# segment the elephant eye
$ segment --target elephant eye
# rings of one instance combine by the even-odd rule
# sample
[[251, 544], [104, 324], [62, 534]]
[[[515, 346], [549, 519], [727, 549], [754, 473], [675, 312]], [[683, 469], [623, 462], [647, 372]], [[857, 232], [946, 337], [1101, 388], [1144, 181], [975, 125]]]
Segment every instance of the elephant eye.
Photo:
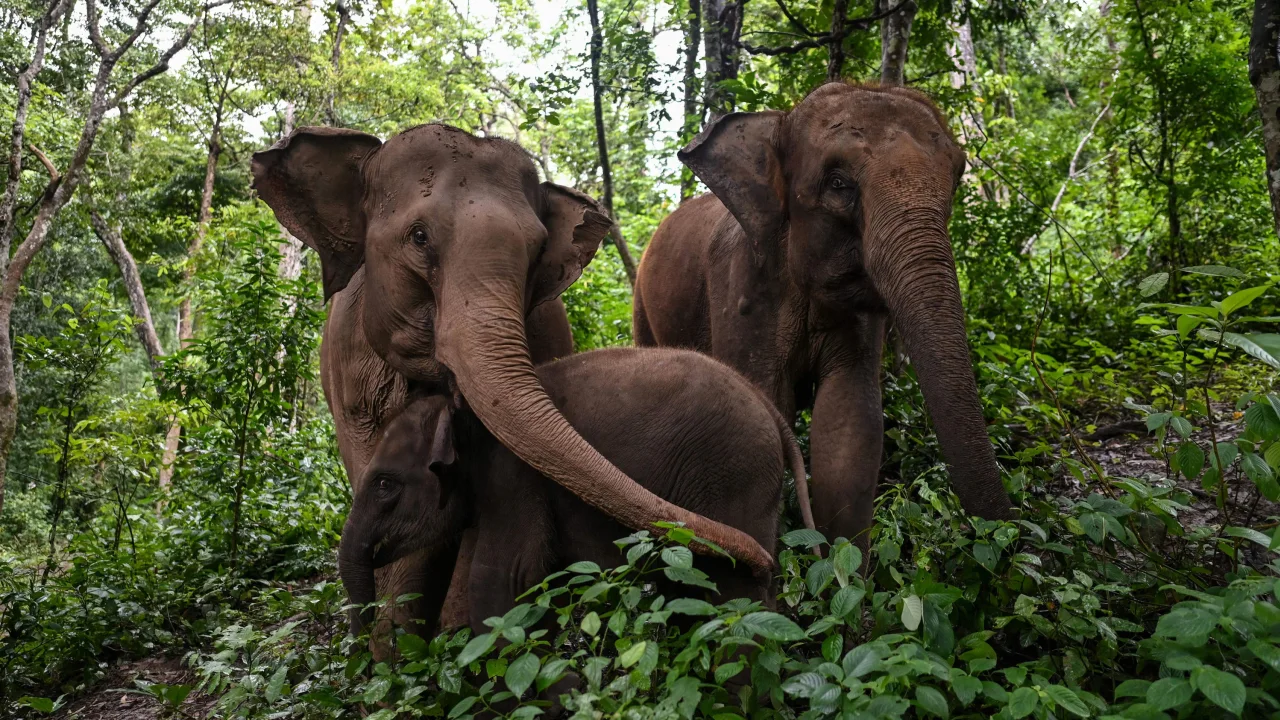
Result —
[[421, 246], [425, 246], [429, 240], [426, 231], [421, 228], [417, 228], [412, 231], [410, 238], [415, 245]]
[[847, 189], [848, 185], [844, 179], [838, 176], [833, 176], [830, 181], [830, 187], [837, 190]]
[[393, 494], [399, 489], [399, 484], [394, 476], [387, 474], [382, 474], [375, 479], [375, 486], [379, 494], [386, 496]]

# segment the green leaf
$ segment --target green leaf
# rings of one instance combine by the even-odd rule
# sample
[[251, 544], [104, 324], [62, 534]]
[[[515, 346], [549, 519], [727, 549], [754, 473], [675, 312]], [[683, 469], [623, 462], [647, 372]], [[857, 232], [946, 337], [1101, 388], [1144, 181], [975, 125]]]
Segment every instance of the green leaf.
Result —
[[1159, 272], [1146, 277], [1139, 283], [1138, 287], [1140, 296], [1144, 298], [1153, 296], [1162, 290], [1166, 285], [1170, 276], [1168, 272]]
[[1039, 704], [1039, 695], [1033, 688], [1021, 687], [1010, 694], [1007, 710], [1013, 720], [1018, 720], [1031, 714]]
[[577, 574], [598, 574], [601, 570], [599, 565], [590, 561], [578, 561], [565, 568], [566, 572]]
[[846, 677], [860, 678], [868, 673], [881, 669], [884, 655], [882, 645], [868, 643], [855, 647], [846, 654], [841, 664]]
[[781, 642], [796, 641], [807, 637], [806, 633], [793, 621], [777, 613], [768, 611], [756, 611], [743, 616], [736, 625], [734, 629], [740, 629], [754, 635]]
[[1207, 699], [1222, 708], [1237, 715], [1242, 713], [1246, 698], [1246, 690], [1242, 681], [1235, 675], [1204, 664], [1192, 671], [1191, 682]]
[[1178, 333], [1181, 339], [1186, 340], [1194, 329], [1204, 322], [1205, 318], [1192, 315], [1180, 315], [1177, 320], [1176, 325]]
[[1253, 453], [1245, 452], [1241, 458], [1241, 466], [1245, 473], [1257, 486], [1263, 495], [1272, 501], [1280, 500], [1280, 485], [1275, 480], [1273, 471], [1263, 458]]
[[538, 657], [531, 653], [526, 653], [509, 665], [504, 677], [506, 685], [516, 698], [520, 698], [531, 685], [537, 676], [541, 664]]
[[488, 652], [493, 646], [496, 641], [496, 633], [492, 632], [474, 637], [464, 648], [457, 658], [458, 664], [463, 667], [467, 666]]
[[374, 677], [368, 684], [362, 696], [362, 702], [370, 704], [375, 704], [382, 700], [387, 694], [391, 690], [393, 682], [392, 678], [384, 676]]
[[447, 717], [452, 720], [466, 714], [474, 704], [480, 700], [479, 696], [474, 695], [462, 698], [458, 703], [457, 702], [449, 712]]
[[1169, 424], [1178, 435], [1184, 439], [1188, 438], [1193, 431], [1193, 427], [1185, 418], [1175, 415], [1170, 418]]
[[1079, 521], [1086, 534], [1096, 543], [1101, 544], [1106, 535], [1106, 522], [1104, 517], [1100, 513], [1092, 512], [1087, 512], [1080, 516]]
[[920, 625], [923, 618], [923, 601], [919, 596], [912, 594], [904, 599], [901, 614], [901, 620], [908, 631], [915, 631]]
[[1233, 293], [1219, 303], [1219, 308], [1223, 315], [1228, 315], [1237, 310], [1247, 306], [1259, 297], [1271, 289], [1272, 285], [1268, 284], [1266, 285], [1253, 287], [1244, 289]]
[[428, 642], [418, 635], [409, 633], [405, 633], [396, 638], [397, 647], [404, 658], [411, 661], [422, 660], [428, 656]]
[[1172, 709], [1185, 704], [1189, 701], [1194, 693], [1194, 689], [1187, 679], [1170, 677], [1158, 680], [1150, 685], [1145, 696], [1148, 703], [1154, 706], [1161, 711]]
[[1158, 413], [1151, 413], [1146, 418], [1146, 425], [1149, 431], [1153, 432], [1165, 426], [1172, 419], [1172, 414], [1167, 412], [1162, 412]]
[[[1234, 443], [1226, 442], [1218, 442], [1216, 446], [1216, 453], [1210, 453], [1209, 458], [1209, 464], [1221, 474], [1222, 467], [1231, 467], [1232, 463], [1238, 455], [1240, 449]], [[1219, 462], [1223, 466], [1219, 467]]]
[[601, 627], [601, 620], [597, 612], [593, 611], [584, 616], [580, 626], [583, 632], [593, 637], [597, 635]]
[[618, 664], [621, 668], [628, 668], [636, 664], [643, 656], [647, 645], [647, 641], [642, 641], [633, 645], [619, 655], [617, 660]]
[[[265, 692], [265, 697], [269, 703], [274, 703], [282, 696], [287, 679], [287, 674], [290, 668], [287, 663], [281, 665], [271, 677], [268, 682]], [[181, 698], [176, 704], [181, 704]], [[185, 699], [185, 692], [182, 699]], [[186, 691], [189, 692], [189, 686]], [[171, 688], [165, 688], [166, 691]]]
[[962, 705], [967, 705], [983, 690], [983, 685], [980, 680], [957, 669], [953, 668], [951, 672], [950, 680], [953, 692]]
[[1280, 469], [1280, 441], [1275, 441], [1266, 450], [1264, 454], [1264, 458], [1267, 463], [1273, 470]]
[[1064, 709], [1080, 717], [1088, 718], [1090, 713], [1088, 708], [1075, 692], [1065, 686], [1057, 685], [1049, 685], [1043, 688], [1045, 693], [1059, 708]]
[[1225, 529], [1225, 534], [1229, 536], [1242, 538], [1250, 540], [1260, 545], [1265, 548], [1270, 548], [1271, 538], [1260, 532], [1251, 528], [1230, 526]]
[[684, 584], [703, 588], [718, 592], [716, 585], [710, 581], [705, 573], [695, 568], [681, 568], [668, 566], [662, 569], [664, 574], [670, 580]]
[[1280, 335], [1259, 333], [1244, 335], [1232, 332], [1225, 332], [1223, 336], [1223, 341], [1242, 350], [1249, 355], [1275, 368], [1280, 369]]
[[802, 698], [809, 698], [819, 688], [826, 684], [826, 680], [818, 673], [806, 672], [794, 676], [786, 681], [782, 686], [783, 691], [789, 695]]
[[1188, 273], [1214, 276], [1238, 278], [1245, 278], [1245, 273], [1230, 267], [1221, 265], [1196, 265], [1182, 268], [1182, 271]]
[[1155, 634], [1162, 637], [1169, 637], [1195, 644], [1203, 644], [1208, 635], [1217, 625], [1219, 617], [1218, 612], [1194, 605], [1184, 604], [1175, 607], [1158, 621]]
[[716, 668], [715, 675], [715, 680], [718, 685], [722, 685], [742, 671], [746, 664], [740, 661], [727, 664], [723, 664]]
[[1278, 672], [1280, 672], [1280, 648], [1269, 642], [1256, 638], [1250, 640], [1247, 644], [1248, 649], [1257, 657]]
[[54, 712], [55, 708], [55, 702], [51, 699], [42, 697], [24, 696], [17, 700], [18, 705], [24, 705], [45, 714]]
[[667, 603], [663, 608], [674, 613], [695, 616], [706, 616], [715, 615], [717, 612], [716, 607], [705, 601], [692, 598], [676, 598]]
[[949, 708], [945, 697], [936, 689], [926, 686], [920, 686], [915, 690], [916, 706], [925, 712], [938, 717], [949, 718]]
[[663, 549], [661, 553], [661, 558], [667, 565], [678, 568], [693, 568], [693, 554], [687, 547], [681, 546], [671, 546]]
[[1175, 459], [1181, 473], [1189, 480], [1194, 481], [1199, 477], [1204, 467], [1205, 455], [1201, 447], [1192, 441], [1180, 443], [1175, 454]]
[[831, 604], [831, 614], [842, 619], [847, 619], [848, 615], [855, 609], [867, 592], [863, 589], [851, 585], [840, 589], [833, 598]]
[[1246, 409], [1245, 416], [1246, 427], [1252, 432], [1266, 440], [1273, 440], [1280, 436], [1280, 420], [1267, 402], [1256, 402]]
[[1115, 699], [1131, 697], [1137, 697], [1146, 698], [1149, 687], [1153, 684], [1150, 681], [1138, 679], [1131, 679], [1123, 682], [1115, 689]]
[[831, 582], [834, 577], [834, 568], [831, 560], [827, 558], [818, 561], [814, 563], [810, 567], [806, 574], [806, 586], [810, 594], [815, 596], [820, 594]]
[[803, 529], [794, 530], [783, 535], [781, 539], [782, 543], [788, 547], [814, 547], [825, 543], [826, 539], [822, 533], [812, 529], [802, 528]]

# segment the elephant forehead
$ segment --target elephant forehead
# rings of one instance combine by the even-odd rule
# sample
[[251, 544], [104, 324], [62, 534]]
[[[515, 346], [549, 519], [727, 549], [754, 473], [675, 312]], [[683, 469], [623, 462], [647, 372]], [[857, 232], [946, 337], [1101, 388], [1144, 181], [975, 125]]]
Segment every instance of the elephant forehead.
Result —
[[890, 138], [904, 130], [921, 140], [950, 144], [950, 135], [937, 112], [923, 99], [908, 91], [900, 93], [884, 89], [832, 84], [824, 86], [810, 95], [793, 110], [789, 118], [792, 142], [809, 143], [836, 140], [865, 140], [873, 142]]
[[367, 170], [373, 181], [388, 180], [397, 184], [407, 182], [416, 184], [425, 196], [451, 186], [465, 188], [470, 183], [508, 186], [523, 190], [537, 185], [536, 170], [528, 157], [518, 145], [499, 138], [478, 138], [458, 129], [442, 125], [424, 125], [403, 132], [389, 139], [377, 154]]

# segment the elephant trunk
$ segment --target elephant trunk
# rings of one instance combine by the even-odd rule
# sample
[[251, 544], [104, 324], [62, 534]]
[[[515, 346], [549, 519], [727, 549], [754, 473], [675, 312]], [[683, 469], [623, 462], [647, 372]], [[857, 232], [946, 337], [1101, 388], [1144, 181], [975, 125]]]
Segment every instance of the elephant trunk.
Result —
[[868, 234], [868, 266], [872, 277], [906, 343], [957, 494], [966, 512], [987, 519], [1012, 519], [1012, 510], [987, 432], [975, 380], [945, 212], [930, 206], [873, 219]]
[[699, 537], [715, 543], [759, 573], [771, 573], [774, 565], [771, 555], [747, 533], [713, 521], [665, 501], [631, 479], [595, 450], [570, 424], [554, 404], [534, 371], [527, 344], [524, 317], [525, 292], [521, 282], [505, 288], [492, 281], [471, 284], [488, 290], [481, 296], [463, 290], [442, 292], [436, 343], [441, 361], [454, 373], [460, 390], [477, 417], [497, 439], [523, 461], [628, 528], [653, 530], [653, 522], [680, 521]]
[[374, 617], [373, 611], [364, 609], [376, 600], [375, 583], [374, 549], [372, 544], [358, 528], [358, 523], [353, 522], [354, 513], [349, 516], [344, 528], [339, 550], [339, 574], [347, 591], [350, 603], [354, 606], [350, 612], [350, 623], [352, 632], [357, 635]]

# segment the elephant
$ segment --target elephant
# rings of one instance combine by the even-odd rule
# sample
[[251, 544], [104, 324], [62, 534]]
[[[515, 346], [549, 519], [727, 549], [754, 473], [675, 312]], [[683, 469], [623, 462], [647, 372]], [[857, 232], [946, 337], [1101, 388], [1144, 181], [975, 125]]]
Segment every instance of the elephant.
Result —
[[[531, 344], [563, 345], [557, 298], [581, 273], [614, 223], [598, 203], [572, 189], [539, 180], [532, 160], [517, 144], [497, 138], [481, 138], [443, 124], [427, 124], [405, 130], [384, 142], [366, 133], [336, 128], [299, 128], [270, 149], [254, 154], [251, 167], [255, 188], [284, 228], [320, 255], [325, 300], [331, 303], [322, 356], [325, 395], [334, 411], [342, 455], [350, 477], [360, 478], [378, 429], [408, 392], [465, 395], [478, 420], [519, 457], [628, 528], [647, 528], [659, 520], [679, 521], [757, 569], [771, 569], [774, 559], [756, 540], [738, 530], [696, 515], [657, 497], [616, 468], [574, 430], [554, 406], [534, 372]], [[387, 587], [414, 587], [430, 569], [403, 566]], [[552, 318], [533, 324], [539, 312]]]
[[[339, 552], [339, 571], [353, 604], [352, 623], [358, 629], [368, 618], [360, 609], [374, 600], [373, 572], [418, 547], [449, 557], [464, 529], [474, 527], [478, 534], [467, 583], [469, 624], [481, 632], [485, 618], [503, 615], [523, 592], [553, 571], [585, 559], [610, 568], [622, 560], [613, 541], [629, 531], [519, 459], [478, 422], [467, 400], [457, 409], [451, 397], [437, 394], [417, 397], [389, 423], [368, 466], [345, 525]], [[537, 367], [537, 376], [558, 409], [589, 442], [637, 482], [664, 499], [742, 530], [767, 548], [776, 545], [783, 473], [788, 468], [795, 474], [802, 516], [812, 528], [803, 457], [786, 420], [750, 382], [723, 364], [698, 352], [661, 348], [611, 348], [576, 355]], [[746, 597], [772, 605], [772, 575], [712, 558], [705, 565], [724, 597]], [[422, 584], [433, 605], [441, 602], [451, 579], [446, 572]]]
[[906, 88], [831, 82], [818, 87], [790, 111], [731, 112], [709, 126], [677, 155], [713, 192], [685, 202], [659, 225], [642, 259], [635, 287], [633, 316], [636, 344], [693, 348], [711, 354], [753, 380], [788, 418], [801, 409], [811, 409], [810, 453], [815, 521], [828, 538], [846, 537], [868, 545], [884, 434], [879, 372], [886, 325], [891, 319], [910, 355], [958, 497], [967, 513], [989, 519], [1010, 519], [1013, 513], [987, 433], [974, 376], [948, 228], [951, 202], [967, 161], [941, 114], [925, 95]]

